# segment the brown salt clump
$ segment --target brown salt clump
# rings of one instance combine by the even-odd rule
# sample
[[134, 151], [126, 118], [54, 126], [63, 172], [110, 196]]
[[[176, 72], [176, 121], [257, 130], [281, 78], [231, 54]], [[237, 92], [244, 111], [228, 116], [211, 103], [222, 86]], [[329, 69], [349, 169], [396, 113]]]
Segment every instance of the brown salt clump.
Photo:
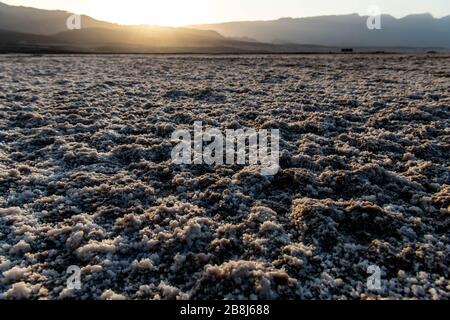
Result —
[[31, 295], [32, 291], [30, 285], [24, 282], [20, 282], [12, 285], [12, 287], [7, 291], [5, 295], [6, 299], [19, 300], [25, 299], [29, 299]]
[[157, 269], [153, 264], [152, 260], [151, 260], [148, 258], [137, 261], [136, 259], [130, 266], [132, 270], [137, 271], [156, 271]]
[[105, 240], [101, 242], [95, 241], [91, 241], [87, 244], [77, 249], [76, 253], [80, 258], [84, 259], [88, 259], [94, 255], [98, 254], [99, 253], [110, 253], [115, 252], [116, 248], [115, 244], [113, 240]]
[[26, 241], [22, 240], [21, 240], [11, 248], [10, 252], [13, 254], [22, 254], [31, 251], [31, 247]]
[[158, 286], [157, 288], [161, 293], [162, 298], [168, 300], [185, 300], [189, 297], [184, 293], [179, 289], [173, 286], [169, 285], [164, 282], [161, 282]]
[[15, 169], [12, 169], [8, 171], [8, 175], [11, 177], [16, 178], [20, 176], [20, 171], [19, 171]]
[[[239, 288], [239, 298], [249, 297], [252, 293], [256, 293], [261, 299], [275, 299], [280, 298], [280, 292], [288, 292], [296, 287], [297, 281], [289, 276], [285, 271], [272, 268], [267, 268], [261, 263], [254, 261], [230, 261], [220, 265], [208, 265], [205, 269], [201, 283], [214, 283], [215, 287], [208, 287], [215, 292], [204, 292], [207, 294], [212, 295], [218, 298], [237, 298], [234, 292], [229, 292], [230, 282], [233, 283], [235, 288]], [[195, 294], [199, 295], [200, 291]]]
[[78, 248], [81, 244], [83, 240], [84, 236], [84, 232], [82, 231], [78, 231], [73, 234], [66, 240], [66, 244], [68, 248]]
[[24, 268], [17, 266], [16, 266], [12, 268], [4, 272], [3, 271], [4, 280], [7, 282], [15, 282], [19, 280], [25, 280], [30, 274], [30, 269], [28, 268]]
[[257, 206], [250, 209], [250, 213], [247, 220], [251, 224], [261, 224], [267, 221], [272, 221], [276, 218], [277, 214], [276, 212], [269, 208], [262, 206]]
[[120, 294], [115, 293], [113, 290], [109, 289], [105, 291], [104, 291], [100, 297], [101, 300], [126, 300], [126, 297]]
[[18, 207], [12, 207], [8, 208], [0, 208], [0, 217], [1, 215], [6, 216], [16, 216], [23, 215], [24, 213], [22, 209]]

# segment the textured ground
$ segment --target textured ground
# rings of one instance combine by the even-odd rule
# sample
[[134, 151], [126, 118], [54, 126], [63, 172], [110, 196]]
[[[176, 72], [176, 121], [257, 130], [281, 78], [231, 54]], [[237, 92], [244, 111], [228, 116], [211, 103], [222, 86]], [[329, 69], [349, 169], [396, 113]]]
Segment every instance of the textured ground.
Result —
[[[240, 57], [174, 56], [0, 56], [0, 298], [202, 299], [419, 298], [449, 299], [450, 293], [449, 275], [450, 135], [450, 56], [439, 56], [313, 55], [309, 56], [244, 56]], [[170, 161], [172, 131], [177, 128], [192, 129], [195, 120], [220, 128], [272, 128], [281, 130], [281, 171], [274, 177], [262, 177], [258, 168], [238, 166], [175, 166]], [[82, 291], [66, 290], [67, 267], [75, 264], [82, 268]], [[372, 264], [382, 269], [382, 290], [377, 293], [366, 289], [367, 269]]]

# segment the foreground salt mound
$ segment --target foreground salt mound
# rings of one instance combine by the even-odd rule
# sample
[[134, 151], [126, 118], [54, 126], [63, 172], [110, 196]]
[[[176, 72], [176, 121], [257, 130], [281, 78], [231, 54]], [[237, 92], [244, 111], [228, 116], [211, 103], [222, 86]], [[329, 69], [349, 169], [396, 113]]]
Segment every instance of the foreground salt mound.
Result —
[[[92, 56], [87, 57], [67, 56], [1, 56], [0, 61], [0, 257], [0, 296], [5, 299], [294, 299], [449, 298], [449, 235], [450, 178], [449, 174], [450, 64], [449, 56], [391, 56], [387, 55], [199, 57], [139, 56]], [[281, 129], [280, 172], [272, 177], [262, 176], [258, 167], [247, 166], [177, 166], [170, 163], [171, 133], [176, 129], [191, 129], [196, 120], [221, 129], [254, 128]], [[372, 292], [366, 286], [368, 266], [378, 265], [382, 272], [382, 291]], [[66, 289], [67, 269], [70, 265], [80, 266], [82, 285], [80, 292]]]

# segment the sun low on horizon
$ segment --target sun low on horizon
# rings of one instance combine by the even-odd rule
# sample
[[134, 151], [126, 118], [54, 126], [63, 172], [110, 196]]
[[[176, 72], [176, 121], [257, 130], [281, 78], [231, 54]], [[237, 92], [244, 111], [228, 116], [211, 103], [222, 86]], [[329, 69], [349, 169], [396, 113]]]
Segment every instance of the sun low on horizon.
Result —
[[[192, 6], [192, 2], [180, 0], [149, 1], [137, 0], [132, 0], [115, 2], [107, 1], [97, 1], [93, 4], [92, 11], [96, 13], [91, 14], [101, 19], [122, 24], [147, 24], [167, 26], [180, 26], [205, 22], [202, 18], [212, 9], [208, 0], [195, 0], [196, 5]], [[109, 9], [105, 12], [105, 6]]]
[[[283, 17], [302, 17], [322, 15], [357, 13], [365, 15], [369, 6], [376, 5], [380, 7], [381, 11], [399, 17], [414, 13], [423, 13], [433, 8], [432, 14], [436, 17], [440, 17], [450, 14], [450, 0], [432, 0], [428, 1], [412, 0], [342, 0], [338, 1], [332, 0], [125, 0], [0, 0], [7, 4], [55, 10], [63, 10], [79, 14], [85, 14], [97, 19], [122, 24], [146, 24], [166, 26], [186, 26], [196, 24], [215, 23], [231, 21], [258, 20], [271, 20]], [[433, 6], [429, 6], [432, 1]]]
[[180, 26], [204, 22], [201, 18], [211, 11], [210, 1], [206, 0], [185, 1], [181, 0], [148, 1], [140, 0], [114, 1], [108, 0], [67, 0], [63, 1], [41, 0], [29, 0], [22, 1], [6, 0], [5, 3], [13, 5], [20, 5], [53, 10], [64, 10], [79, 14], [85, 14], [97, 19], [126, 25], [130, 24], [150, 24], [168, 26]]

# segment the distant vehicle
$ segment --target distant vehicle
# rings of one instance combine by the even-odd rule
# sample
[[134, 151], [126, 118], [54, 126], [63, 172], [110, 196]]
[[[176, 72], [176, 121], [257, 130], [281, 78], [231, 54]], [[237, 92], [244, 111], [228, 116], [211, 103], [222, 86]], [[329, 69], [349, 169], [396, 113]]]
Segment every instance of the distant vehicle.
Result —
[[353, 48], [342, 48], [341, 51], [343, 53], [352, 53], [353, 52]]

